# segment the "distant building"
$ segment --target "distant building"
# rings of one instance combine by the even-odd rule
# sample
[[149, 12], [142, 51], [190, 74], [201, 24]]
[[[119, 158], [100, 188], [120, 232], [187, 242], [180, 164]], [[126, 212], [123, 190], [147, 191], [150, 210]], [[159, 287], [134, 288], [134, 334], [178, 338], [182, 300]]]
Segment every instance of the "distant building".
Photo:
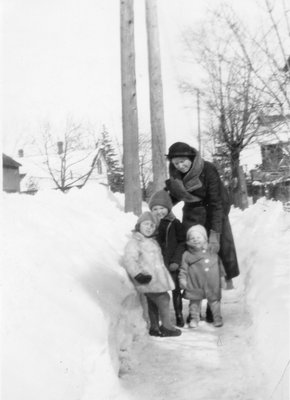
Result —
[[[260, 122], [260, 126], [254, 141], [246, 146], [243, 150], [241, 154], [240, 160], [242, 167], [243, 165], [244, 170], [248, 171], [254, 168], [258, 165], [262, 165], [263, 152], [274, 151], [274, 147], [277, 145], [279, 146], [290, 142], [290, 117], [288, 114], [286, 117], [277, 115], [272, 115], [266, 116], [261, 114], [259, 117]], [[264, 150], [260, 149], [264, 148]], [[265, 163], [265, 157], [264, 160]]]
[[102, 149], [97, 147], [91, 150], [79, 150], [73, 151], [68, 154], [64, 155], [62, 142], [58, 142], [56, 151], [47, 156], [41, 155], [27, 155], [23, 149], [19, 149], [17, 161], [21, 164], [20, 173], [25, 175], [20, 184], [20, 191], [32, 194], [40, 190], [49, 189], [58, 189], [56, 181], [66, 187], [67, 190], [73, 187], [81, 187], [85, 184], [92, 183], [100, 183], [108, 186], [107, 166]]
[[[290, 200], [290, 134], [289, 130], [290, 120], [290, 116], [271, 115], [262, 117], [259, 135], [257, 142], [249, 146], [249, 148], [244, 150], [241, 159], [241, 165], [247, 165], [249, 173], [248, 188], [253, 197], [254, 202], [260, 197], [265, 196], [269, 198], [286, 202]], [[254, 160], [255, 168], [252, 164]]]
[[5, 154], [2, 154], [3, 176], [3, 191], [10, 193], [13, 193], [20, 192], [20, 185], [21, 181], [24, 176], [22, 174], [21, 175], [19, 170], [21, 166], [21, 164], [9, 156]]

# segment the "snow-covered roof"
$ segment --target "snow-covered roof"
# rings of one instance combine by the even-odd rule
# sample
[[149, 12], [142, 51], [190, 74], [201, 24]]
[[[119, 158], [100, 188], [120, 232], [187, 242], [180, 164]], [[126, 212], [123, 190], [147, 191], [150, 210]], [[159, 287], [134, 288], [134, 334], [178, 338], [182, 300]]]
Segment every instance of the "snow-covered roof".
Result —
[[266, 115], [261, 119], [261, 123], [257, 139], [258, 144], [267, 144], [288, 143], [290, 140], [290, 134], [289, 129], [290, 119], [290, 115], [285, 116], [277, 115]]
[[2, 152], [2, 157], [3, 167], [12, 168], [17, 168], [21, 166], [21, 163], [17, 162], [16, 160], [9, 156], [3, 153]]
[[[106, 164], [101, 148], [96, 148], [91, 150], [79, 150], [67, 153], [64, 160], [64, 154], [59, 154], [55, 153], [51, 154], [47, 157], [46, 155], [37, 155], [20, 157], [16, 158], [20, 163], [21, 161], [20, 173], [25, 175], [25, 179], [22, 184], [27, 186], [27, 182], [32, 179], [36, 179], [40, 183], [42, 182], [41, 186], [44, 186], [44, 181], [46, 187], [54, 187], [56, 186], [52, 179], [49, 169], [49, 167], [55, 176], [59, 176], [61, 169], [63, 160], [65, 161], [67, 184], [68, 186], [80, 185], [84, 182], [88, 174], [92, 169], [91, 178], [96, 178], [96, 174], [104, 178], [107, 172]], [[98, 160], [102, 165], [102, 173], [97, 173]]]

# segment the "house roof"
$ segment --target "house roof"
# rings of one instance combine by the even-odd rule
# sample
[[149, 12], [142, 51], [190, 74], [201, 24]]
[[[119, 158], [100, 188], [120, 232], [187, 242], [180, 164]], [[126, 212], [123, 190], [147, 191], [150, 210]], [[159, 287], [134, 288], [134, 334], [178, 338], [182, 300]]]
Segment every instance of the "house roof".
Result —
[[279, 123], [283, 123], [290, 120], [290, 116], [289, 114], [285, 115], [264, 115], [261, 113], [258, 118], [259, 122], [261, 126], [266, 126], [275, 124]]
[[2, 154], [3, 168], [13, 168], [17, 169], [17, 168], [21, 167], [22, 164], [21, 164], [13, 159], [13, 158], [3, 153]]
[[[77, 184], [78, 185], [85, 181], [91, 168], [95, 169], [98, 161], [101, 157], [103, 163], [105, 162], [101, 148], [96, 148], [89, 151], [85, 150], [74, 151], [68, 154], [66, 158], [66, 166], [67, 170], [66, 177], [66, 185], [68, 186]], [[20, 168], [20, 172], [26, 174], [27, 180], [30, 177], [36, 178], [42, 180], [53, 180], [49, 172], [47, 162], [47, 157], [43, 155], [38, 155], [36, 156], [26, 156], [17, 159], [22, 162], [22, 167]], [[58, 177], [60, 176], [59, 172], [61, 168], [61, 155], [55, 153], [50, 155], [49, 156], [49, 162], [51, 170], [54, 171], [54, 175]]]
[[257, 135], [257, 142], [261, 144], [269, 144], [286, 143], [290, 142], [289, 123], [290, 125], [290, 115], [289, 114], [285, 115], [260, 115], [260, 129]]

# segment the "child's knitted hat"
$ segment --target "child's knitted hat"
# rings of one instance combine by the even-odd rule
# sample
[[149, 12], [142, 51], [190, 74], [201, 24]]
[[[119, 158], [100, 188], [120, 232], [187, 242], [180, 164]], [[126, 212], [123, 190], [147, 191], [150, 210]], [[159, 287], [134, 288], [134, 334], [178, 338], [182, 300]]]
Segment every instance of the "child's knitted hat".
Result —
[[161, 206], [167, 208], [169, 212], [170, 212], [173, 206], [171, 199], [168, 192], [164, 190], [160, 190], [160, 191], [155, 192], [151, 197], [148, 204], [151, 211], [154, 206]]
[[198, 224], [189, 228], [187, 232], [187, 239], [189, 239], [190, 234], [194, 232], [196, 232], [200, 233], [203, 237], [205, 242], [207, 242], [208, 238], [206, 230], [202, 225]]
[[157, 220], [153, 214], [149, 211], [144, 211], [139, 217], [135, 226], [135, 230], [138, 231], [140, 230], [140, 224], [145, 221], [150, 221], [154, 223], [157, 227]]

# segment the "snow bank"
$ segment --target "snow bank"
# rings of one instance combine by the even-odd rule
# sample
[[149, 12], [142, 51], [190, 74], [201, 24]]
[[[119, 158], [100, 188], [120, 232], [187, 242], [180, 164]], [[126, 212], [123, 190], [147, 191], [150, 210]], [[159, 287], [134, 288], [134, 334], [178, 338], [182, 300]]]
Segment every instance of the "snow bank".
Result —
[[139, 300], [133, 287], [119, 261], [129, 233], [137, 218], [132, 214], [123, 214], [121, 204], [104, 187], [100, 186], [95, 189], [74, 190], [65, 195], [59, 192], [43, 192], [34, 196], [4, 195], [4, 243], [3, 310], [4, 314], [3, 339], [3, 398], [10, 400], [98, 399], [123, 398], [118, 379], [119, 368], [128, 362], [128, 350], [138, 335], [144, 335], [145, 327]]
[[244, 211], [234, 209], [231, 214], [231, 220], [235, 236], [247, 307], [251, 317], [252, 325], [247, 334], [255, 349], [259, 364], [264, 371], [265, 377], [265, 386], [269, 386], [267, 392], [272, 393], [271, 399], [286, 399], [289, 394], [289, 385], [290, 373], [289, 368], [290, 344], [289, 340], [290, 334], [290, 290], [290, 213], [284, 212], [282, 202], [270, 201], [262, 199]]
[[[118, 374], [137, 366], [138, 360], [133, 360], [131, 350], [134, 344], [143, 345], [143, 338], [147, 337], [139, 299], [120, 262], [124, 246], [137, 217], [123, 212], [122, 195], [114, 196], [100, 185], [79, 190], [75, 189], [66, 195], [55, 191], [42, 192], [32, 196], [5, 194], [3, 200], [3, 282], [2, 287], [3, 319], [2, 338], [3, 348], [2, 397], [6, 400], [130, 400], [130, 396], [122, 389]], [[289, 362], [289, 273], [290, 213], [284, 212], [281, 203], [262, 200], [243, 212], [233, 208], [230, 215], [237, 247], [241, 276], [235, 280], [236, 291], [241, 291], [241, 299], [245, 297], [252, 324], [247, 331], [241, 334], [248, 336], [251, 350], [264, 371], [265, 381], [272, 400], [285, 399], [288, 392]], [[181, 216], [181, 204], [173, 209], [177, 216]]]

